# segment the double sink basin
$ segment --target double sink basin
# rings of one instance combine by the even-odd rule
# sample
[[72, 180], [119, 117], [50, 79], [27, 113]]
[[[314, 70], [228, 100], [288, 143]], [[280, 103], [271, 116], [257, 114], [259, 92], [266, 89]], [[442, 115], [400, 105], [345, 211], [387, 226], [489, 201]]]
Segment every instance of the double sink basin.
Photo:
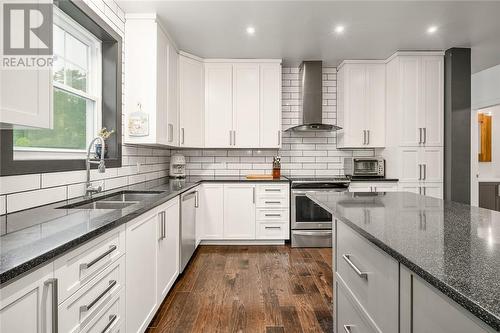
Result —
[[121, 191], [106, 196], [100, 197], [94, 199], [90, 199], [59, 207], [59, 209], [90, 209], [94, 210], [101, 209], [107, 209], [111, 210], [118, 209], [122, 209], [129, 206], [140, 202], [149, 200], [164, 192], [162, 191]]

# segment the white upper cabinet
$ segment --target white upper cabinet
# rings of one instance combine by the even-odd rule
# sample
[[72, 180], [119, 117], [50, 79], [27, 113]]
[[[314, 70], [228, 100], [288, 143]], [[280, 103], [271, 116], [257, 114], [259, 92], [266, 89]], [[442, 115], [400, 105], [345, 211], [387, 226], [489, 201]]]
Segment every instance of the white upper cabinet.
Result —
[[53, 117], [52, 96], [53, 92], [52, 81], [52, 71], [48, 69], [0, 69], [0, 128], [52, 128], [53, 122]]
[[338, 125], [343, 128], [337, 134], [339, 148], [364, 148], [385, 147], [385, 93], [386, 89], [385, 64], [380, 63], [361, 62], [357, 61], [352, 63], [348, 62], [341, 65], [338, 72]]
[[279, 61], [263, 62], [256, 61], [250, 62], [226, 62], [214, 60], [205, 62], [205, 147], [210, 148], [277, 148], [281, 146], [281, 66]]
[[159, 144], [173, 146], [178, 145], [178, 54], [172, 42], [168, 39], [167, 35], [158, 22], [155, 15], [145, 14], [129, 14], [127, 18], [125, 29], [125, 106], [126, 110], [125, 125], [125, 143], [140, 144]]
[[257, 148], [260, 146], [259, 137], [259, 106], [259, 90], [260, 86], [259, 77], [259, 64], [253, 63], [233, 64], [233, 134], [232, 143], [234, 147], [241, 148]]
[[197, 59], [188, 55], [181, 54], [179, 59], [180, 71], [179, 81], [180, 91], [180, 104], [179, 121], [180, 125], [179, 146], [184, 147], [203, 147], [204, 143], [204, 78], [203, 63], [201, 59]]
[[260, 64], [260, 139], [261, 147], [272, 148], [277, 148], [281, 147], [281, 74], [281, 68], [280, 64], [273, 64]]
[[216, 148], [232, 147], [232, 126], [233, 122], [232, 93], [232, 64], [209, 63], [211, 64], [205, 64], [205, 147]]
[[399, 112], [393, 116], [400, 116], [399, 126], [400, 136], [400, 146], [443, 146], [444, 110], [444, 58], [440, 55], [401, 55], [393, 58], [388, 66], [396, 66], [398, 74], [394, 78], [398, 83], [394, 92], [387, 98], [396, 99], [395, 110]]

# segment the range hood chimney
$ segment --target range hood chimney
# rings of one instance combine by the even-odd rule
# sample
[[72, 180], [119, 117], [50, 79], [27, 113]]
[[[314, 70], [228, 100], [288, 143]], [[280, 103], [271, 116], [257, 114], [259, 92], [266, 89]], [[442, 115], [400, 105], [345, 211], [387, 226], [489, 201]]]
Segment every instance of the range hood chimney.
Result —
[[322, 93], [322, 61], [303, 61], [299, 68], [300, 92], [302, 103], [301, 102], [300, 113], [301, 117], [299, 125], [288, 129], [287, 131], [335, 131], [341, 129], [341, 128], [335, 125], [326, 124], [322, 123], [322, 106], [323, 102]]

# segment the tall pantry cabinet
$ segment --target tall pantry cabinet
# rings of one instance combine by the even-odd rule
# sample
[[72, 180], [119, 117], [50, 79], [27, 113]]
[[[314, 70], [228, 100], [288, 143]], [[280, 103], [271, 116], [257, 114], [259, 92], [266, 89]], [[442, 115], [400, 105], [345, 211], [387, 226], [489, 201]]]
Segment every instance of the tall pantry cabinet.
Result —
[[387, 147], [382, 153], [387, 161], [386, 176], [399, 178], [402, 187], [408, 188], [419, 194], [435, 196], [441, 198], [443, 189], [444, 110], [444, 52], [398, 52], [389, 59], [386, 67], [387, 79], [386, 139]]

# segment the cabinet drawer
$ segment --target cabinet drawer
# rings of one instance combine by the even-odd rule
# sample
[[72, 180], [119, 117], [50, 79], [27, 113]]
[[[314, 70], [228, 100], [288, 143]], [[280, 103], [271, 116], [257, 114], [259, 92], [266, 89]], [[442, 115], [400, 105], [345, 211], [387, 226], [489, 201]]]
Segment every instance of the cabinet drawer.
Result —
[[256, 239], [277, 239], [275, 240], [288, 239], [289, 237], [289, 226], [288, 222], [275, 222], [257, 221], [256, 226]]
[[123, 287], [121, 292], [112, 299], [107, 306], [94, 317], [85, 328], [82, 333], [117, 333], [124, 330], [124, 320], [123, 320], [125, 313], [125, 293]]
[[337, 300], [337, 332], [342, 333], [371, 333], [377, 332], [371, 328], [369, 321], [359, 308], [359, 306], [355, 306], [355, 300], [351, 299], [347, 290], [337, 284], [336, 288]]
[[287, 198], [289, 193], [289, 189], [288, 185], [278, 184], [259, 184], [261, 185], [257, 185], [257, 196], [260, 197], [280, 197]]
[[289, 220], [289, 210], [287, 209], [257, 209], [256, 215], [256, 219], [262, 221], [279, 221], [288, 222]]
[[347, 287], [352, 291], [356, 298], [381, 330], [388, 333], [397, 332], [398, 314], [398, 263], [392, 258], [371, 244], [365, 239], [340, 221], [337, 221], [337, 272], [346, 283]]
[[83, 328], [88, 325], [93, 318], [104, 308], [106, 308], [112, 298], [120, 293], [125, 281], [125, 271], [124, 256], [107, 268], [86, 285], [71, 296], [59, 306], [59, 332], [79, 332]]
[[285, 208], [289, 207], [289, 202], [288, 198], [278, 197], [266, 198], [258, 196], [257, 199], [257, 207], [264, 208]]
[[122, 228], [118, 228], [82, 246], [55, 261], [55, 276], [59, 282], [58, 286], [59, 298], [60, 303], [65, 300], [99, 273], [104, 268], [121, 256], [125, 251], [125, 234]]

